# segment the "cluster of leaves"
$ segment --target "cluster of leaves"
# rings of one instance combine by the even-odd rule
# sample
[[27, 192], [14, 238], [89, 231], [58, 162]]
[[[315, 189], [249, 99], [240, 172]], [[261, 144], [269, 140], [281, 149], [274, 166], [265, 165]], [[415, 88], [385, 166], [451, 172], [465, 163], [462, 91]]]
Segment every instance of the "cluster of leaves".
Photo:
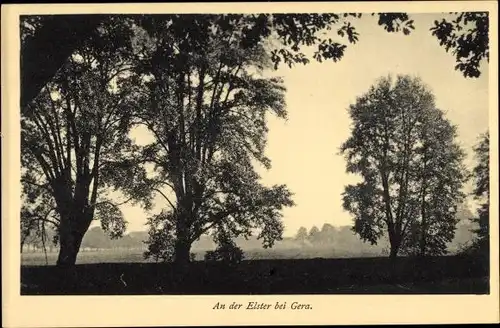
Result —
[[174, 260], [175, 252], [175, 220], [172, 213], [163, 211], [157, 215], [152, 216], [148, 218], [147, 223], [149, 227], [149, 232], [148, 230], [149, 238], [145, 242], [147, 246], [147, 251], [143, 254], [146, 259], [152, 258], [156, 261], [170, 262]]
[[[296, 64], [307, 64], [311, 60], [302, 52], [302, 47], [317, 47], [312, 58], [318, 61], [330, 60], [337, 61], [342, 58], [347, 45], [342, 43], [342, 39], [346, 39], [347, 43], [353, 44], [358, 41], [359, 35], [356, 31], [353, 21], [363, 16], [359, 13], [319, 14], [261, 14], [181, 15], [155, 16], [149, 15], [141, 17], [141, 26], [147, 30], [150, 35], [158, 32], [158, 25], [153, 21], [163, 21], [162, 28], [174, 30], [183, 34], [187, 25], [191, 26], [189, 36], [190, 42], [203, 40], [211, 35], [202, 28], [209, 24], [211, 31], [219, 29], [224, 32], [233, 33], [240, 29], [237, 47], [241, 49], [250, 49], [259, 44], [266, 43], [270, 48], [271, 59], [276, 69], [282, 63], [290, 67]], [[381, 13], [375, 14], [379, 16], [378, 24], [389, 32], [402, 32], [407, 35], [414, 28], [413, 22], [406, 13]], [[330, 31], [336, 31], [335, 35], [341, 38], [336, 40]]]
[[402, 32], [406, 35], [410, 34], [411, 30], [415, 29], [413, 25], [414, 21], [410, 19], [409, 15], [405, 13], [378, 13], [378, 25], [383, 26], [384, 30], [391, 33], [403, 31]]
[[465, 77], [480, 77], [480, 72], [479, 68], [483, 59], [489, 60], [489, 16], [488, 12], [463, 12], [461, 13], [452, 13], [454, 19], [446, 19], [444, 18], [440, 21], [435, 20], [434, 25], [431, 29], [432, 35], [436, 36], [439, 41], [441, 46], [445, 47], [446, 51], [455, 55], [457, 64], [455, 68], [463, 73]]
[[[152, 259], [156, 262], [173, 262], [175, 259], [175, 245], [177, 240], [175, 227], [177, 223], [173, 212], [169, 211], [161, 211], [160, 213], [152, 216], [147, 219], [147, 224], [149, 228], [148, 233], [148, 239], [144, 242], [148, 248], [143, 254], [145, 259]], [[195, 259], [195, 254], [190, 252], [190, 259], [191, 261]]]
[[[339, 61], [344, 55], [347, 45], [342, 39], [346, 39], [348, 44], [354, 44], [359, 40], [359, 36], [353, 23], [354, 20], [362, 17], [361, 13], [343, 13], [341, 14], [273, 14], [266, 20], [270, 25], [263, 34], [264, 38], [269, 34], [269, 30], [275, 31], [276, 39], [280, 41], [280, 44], [285, 46], [279, 46], [271, 52], [273, 62], [276, 69], [281, 61], [290, 67], [297, 63], [307, 64], [311, 61], [304, 54], [300, 48], [304, 46], [310, 47], [317, 46], [312, 58], [320, 62], [327, 60]], [[387, 32], [398, 32], [402, 30], [404, 34], [409, 34], [411, 29], [413, 29], [413, 21], [409, 20], [408, 15], [403, 13], [381, 13], [372, 15], [379, 15], [378, 24], [384, 28]], [[335, 39], [329, 31], [336, 30], [336, 35], [342, 38], [339, 40]]]
[[35, 36], [35, 32], [44, 24], [44, 17], [47, 17], [45, 16], [33, 16], [29, 15], [31, 16], [21, 16], [20, 19], [20, 29], [21, 43], [22, 45]]

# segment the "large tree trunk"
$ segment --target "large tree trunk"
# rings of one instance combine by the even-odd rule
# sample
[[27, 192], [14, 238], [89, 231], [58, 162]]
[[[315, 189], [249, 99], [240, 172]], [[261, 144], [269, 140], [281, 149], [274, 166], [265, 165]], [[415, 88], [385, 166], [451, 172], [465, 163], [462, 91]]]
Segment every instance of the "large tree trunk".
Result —
[[191, 239], [191, 235], [190, 216], [192, 213], [186, 209], [192, 208], [192, 204], [189, 199], [181, 199], [179, 202], [180, 206], [180, 210], [177, 214], [176, 221], [176, 238], [175, 247], [174, 262], [180, 269], [185, 268], [189, 264], [190, 260]]
[[401, 239], [399, 236], [398, 237], [394, 231], [390, 231], [389, 234], [390, 247], [390, 251], [389, 258], [394, 259], [397, 257], [398, 253], [401, 243]]
[[399, 250], [397, 246], [391, 244], [390, 253], [389, 257], [392, 259], [395, 259], [397, 256]]
[[57, 261], [57, 266], [71, 266], [75, 265], [78, 252], [76, 245], [74, 236], [68, 237], [61, 239], [60, 245], [60, 249]]
[[174, 257], [175, 272], [174, 277], [174, 285], [183, 286], [188, 272], [188, 268], [190, 260], [190, 255], [191, 243], [188, 238], [187, 231], [185, 224], [182, 220], [177, 222], [177, 234], [174, 249], [175, 252]]
[[178, 237], [175, 244], [175, 255], [174, 260], [176, 264], [183, 267], [187, 265], [190, 261], [190, 255], [191, 243], [183, 238]]
[[189, 236], [189, 227], [187, 226], [186, 217], [181, 215], [177, 218], [176, 227], [176, 239], [175, 246], [174, 263], [181, 268], [184, 268], [190, 261], [190, 254], [191, 244]]
[[62, 218], [59, 233], [60, 249], [56, 265], [63, 267], [75, 265], [77, 256], [84, 236], [90, 224], [90, 220], [88, 218], [81, 216], [82, 217]]

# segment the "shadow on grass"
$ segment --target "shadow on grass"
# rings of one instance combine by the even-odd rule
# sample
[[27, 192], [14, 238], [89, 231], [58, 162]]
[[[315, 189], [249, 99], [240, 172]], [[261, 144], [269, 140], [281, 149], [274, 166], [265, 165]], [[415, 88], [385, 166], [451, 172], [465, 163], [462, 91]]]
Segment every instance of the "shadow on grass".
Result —
[[193, 262], [180, 277], [174, 265], [159, 263], [107, 263], [78, 265], [69, 270], [50, 266], [25, 266], [21, 268], [21, 295], [101, 295], [196, 294], [204, 295], [217, 294], [485, 294], [489, 293], [489, 271], [484, 262], [477, 258], [460, 256], [446, 256], [420, 260], [409, 258], [400, 258], [393, 262], [386, 258], [276, 260], [263, 260], [245, 261], [233, 266], [222, 263]]

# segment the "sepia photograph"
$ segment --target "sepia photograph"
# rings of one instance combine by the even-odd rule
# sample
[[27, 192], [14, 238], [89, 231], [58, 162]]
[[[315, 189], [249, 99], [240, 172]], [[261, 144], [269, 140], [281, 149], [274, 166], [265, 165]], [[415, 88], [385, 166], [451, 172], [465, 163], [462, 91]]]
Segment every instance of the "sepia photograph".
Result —
[[[498, 262], [489, 260], [498, 256], [498, 203], [490, 204], [490, 190], [498, 197], [497, 174], [498, 122], [491, 109], [497, 103], [490, 61], [490, 47], [498, 17], [489, 10], [394, 10], [387, 6], [382, 10], [348, 7], [332, 11], [300, 10], [219, 10], [214, 5], [205, 12], [134, 11], [50, 12], [50, 5], [40, 12], [18, 12], [16, 34], [9, 39], [18, 43], [18, 76], [16, 99], [8, 100], [18, 106], [18, 145], [16, 176], [19, 194], [10, 194], [20, 205], [9, 208], [9, 227], [16, 225], [9, 253], [17, 253], [18, 286], [10, 285], [10, 291], [22, 297], [71, 296], [154, 296], [212, 297], [204, 311], [292, 311], [304, 313], [319, 308], [316, 304], [293, 296], [400, 295], [496, 295], [498, 305]], [[223, 297], [247, 296], [241, 301]], [[279, 295], [288, 298], [258, 298]], [[490, 152], [490, 132], [494, 143]]]

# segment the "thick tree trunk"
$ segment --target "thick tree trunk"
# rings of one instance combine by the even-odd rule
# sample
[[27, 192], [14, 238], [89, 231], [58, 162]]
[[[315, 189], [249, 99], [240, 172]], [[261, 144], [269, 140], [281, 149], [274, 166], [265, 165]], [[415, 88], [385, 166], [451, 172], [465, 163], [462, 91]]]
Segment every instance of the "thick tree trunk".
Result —
[[56, 265], [62, 267], [75, 265], [77, 256], [84, 236], [90, 224], [90, 220], [84, 217], [75, 217], [71, 218], [62, 219], [59, 234], [60, 249]]
[[189, 239], [189, 229], [186, 223], [187, 219], [183, 216], [178, 216], [176, 224], [176, 236], [174, 261], [179, 267], [185, 267], [189, 263], [190, 259], [190, 255], [191, 243]]
[[79, 233], [74, 231], [66, 233], [65, 236], [60, 235], [60, 248], [57, 263], [58, 266], [72, 266], [76, 264], [76, 260], [83, 237], [83, 233]]
[[419, 254], [421, 257], [425, 257], [426, 255], [426, 242], [425, 227], [423, 227], [423, 229], [421, 237], [420, 246], [420, 250]]
[[392, 235], [390, 232], [390, 251], [389, 258], [394, 259], [397, 257], [401, 243], [401, 238], [399, 237], [393, 232]]
[[188, 272], [188, 268], [190, 260], [190, 254], [191, 244], [188, 239], [185, 233], [179, 233], [175, 243], [174, 266], [175, 264], [174, 285], [183, 286]]
[[186, 208], [192, 208], [191, 203], [187, 203], [187, 200], [183, 200], [179, 203], [182, 204], [182, 210], [178, 212], [178, 215], [176, 219], [176, 238], [175, 247], [174, 262], [180, 269], [185, 267], [189, 264], [190, 260], [190, 251], [191, 247], [190, 234], [189, 215], [185, 209]]
[[392, 259], [395, 259], [397, 257], [398, 251], [398, 247], [397, 247], [393, 245], [391, 245], [390, 251], [390, 255], [388, 256]]
[[183, 266], [187, 265], [190, 261], [190, 254], [191, 244], [183, 238], [179, 238], [176, 240], [175, 247], [175, 257], [174, 259], [176, 264]]
[[78, 249], [76, 249], [74, 242], [70, 240], [66, 240], [63, 242], [61, 242], [60, 249], [57, 261], [57, 266], [71, 266], [75, 265], [78, 252]]

